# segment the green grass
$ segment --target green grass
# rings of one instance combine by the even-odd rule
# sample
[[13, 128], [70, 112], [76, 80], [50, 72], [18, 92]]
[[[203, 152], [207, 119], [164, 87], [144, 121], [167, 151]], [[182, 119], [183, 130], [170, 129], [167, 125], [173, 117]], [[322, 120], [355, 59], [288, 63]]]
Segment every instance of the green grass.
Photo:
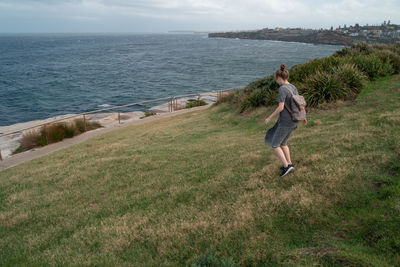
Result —
[[355, 102], [338, 103], [308, 114], [309, 127], [298, 127], [289, 143], [296, 169], [284, 179], [278, 177], [280, 164], [269, 147], [263, 144], [266, 128], [261, 122], [274, 109], [262, 107], [240, 115], [227, 104], [222, 104], [203, 111], [196, 111], [169, 118], [118, 130], [4, 171], [0, 172], [0, 266], [52, 266], [56, 265], [91, 266], [197, 266], [204, 261], [243, 266], [310, 266], [317, 264], [328, 266], [395, 266], [400, 264], [400, 134], [400, 76], [391, 76], [369, 83]]

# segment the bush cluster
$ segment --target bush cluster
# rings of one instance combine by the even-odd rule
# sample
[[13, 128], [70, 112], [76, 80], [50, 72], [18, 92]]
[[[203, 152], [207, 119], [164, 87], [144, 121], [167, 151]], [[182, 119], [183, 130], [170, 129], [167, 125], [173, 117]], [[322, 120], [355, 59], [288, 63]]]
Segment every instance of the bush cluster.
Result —
[[363, 72], [368, 76], [369, 80], [376, 80], [377, 78], [386, 76], [391, 75], [395, 72], [393, 68], [390, 64], [389, 62], [382, 61], [378, 56], [374, 54], [372, 55], [365, 55], [353, 56], [345, 58], [347, 63], [351, 63], [357, 66], [357, 68]]
[[240, 109], [240, 112], [252, 107], [256, 107], [262, 105], [270, 105], [275, 103], [278, 93], [277, 88], [278, 90], [279, 86], [274, 80], [273, 76], [271, 75], [255, 81], [251, 83], [242, 90], [239, 90], [227, 95], [219, 100], [218, 103], [223, 102], [228, 102], [236, 106]]
[[306, 63], [293, 66], [290, 70], [290, 82], [296, 85], [299, 85], [311, 75], [312, 75], [318, 71], [329, 71], [338, 66], [343, 64], [345, 61], [341, 58], [337, 57], [330, 56], [332, 57], [328, 57], [317, 59], [312, 60]]
[[142, 119], [147, 117], [156, 115], [157, 113], [153, 111], [147, 111], [143, 114], [145, 115], [139, 118]]
[[[359, 43], [335, 52], [332, 56], [312, 60], [306, 63], [293, 66], [290, 70], [290, 82], [294, 84], [305, 97], [309, 107], [317, 107], [322, 104], [340, 100], [345, 100], [354, 99], [363, 88], [368, 80], [372, 81], [378, 78], [398, 73], [400, 73], [400, 44], [390, 45], [369, 45], [365, 43]], [[272, 74], [253, 82], [248, 85], [245, 89], [237, 92], [224, 100], [233, 104], [239, 108], [240, 112], [263, 105], [266, 106], [277, 104], [277, 98], [279, 85], [274, 80]]]
[[192, 108], [194, 107], [207, 105], [207, 103], [203, 100], [193, 100], [195, 101], [191, 101], [187, 102], [185, 108]]
[[396, 52], [389, 50], [384, 50], [376, 52], [376, 56], [382, 60], [383, 61], [390, 64], [394, 71], [394, 74], [399, 74], [400, 72], [400, 52], [398, 55]]
[[14, 152], [17, 153], [29, 150], [36, 147], [40, 147], [44, 146], [61, 141], [66, 138], [71, 138], [84, 132], [96, 129], [101, 127], [100, 123], [96, 122], [89, 121], [81, 119], [77, 119], [72, 122], [68, 123], [58, 123], [42, 126], [39, 131], [31, 131], [23, 135], [20, 141], [19, 139], [20, 147]]
[[345, 64], [333, 68], [329, 71], [317, 71], [306, 78], [299, 88], [300, 93], [305, 97], [308, 107], [316, 107], [321, 104], [341, 100], [353, 99], [362, 89], [364, 87], [365, 75], [361, 72], [358, 69], [355, 65]]

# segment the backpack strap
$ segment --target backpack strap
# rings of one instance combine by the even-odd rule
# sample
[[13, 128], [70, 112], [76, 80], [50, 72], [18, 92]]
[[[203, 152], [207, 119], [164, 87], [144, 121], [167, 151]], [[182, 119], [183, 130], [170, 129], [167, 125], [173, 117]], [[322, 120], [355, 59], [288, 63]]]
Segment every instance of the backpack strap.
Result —
[[[281, 87], [283, 87], [288, 91], [289, 91], [292, 97], [294, 96], [294, 94], [291, 89], [289, 89], [286, 85], [286, 84]], [[286, 104], [285, 102], [284, 109], [285, 107], [287, 111], [292, 115], [293, 113], [286, 105]]]
[[293, 98], [294, 94], [291, 89], [290, 89], [285, 85], [281, 86], [287, 89], [287, 91], [289, 91]]

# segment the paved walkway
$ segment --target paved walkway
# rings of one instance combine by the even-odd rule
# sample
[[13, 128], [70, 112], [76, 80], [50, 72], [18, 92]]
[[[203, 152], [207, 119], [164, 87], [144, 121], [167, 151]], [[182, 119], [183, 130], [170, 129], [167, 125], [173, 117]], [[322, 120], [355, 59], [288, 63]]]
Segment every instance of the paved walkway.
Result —
[[117, 124], [106, 128], [101, 128], [91, 131], [82, 134], [73, 138], [68, 139], [64, 139], [63, 141], [56, 143], [40, 148], [34, 149], [21, 153], [14, 155], [11, 157], [7, 158], [0, 162], [0, 171], [43, 156], [62, 149], [70, 146], [75, 144], [83, 142], [91, 138], [122, 128], [134, 125], [144, 124], [145, 123], [169, 117], [175, 116], [180, 114], [206, 109], [212, 105], [210, 103], [209, 105], [197, 107], [189, 109], [184, 109], [169, 113], [162, 113], [152, 116], [138, 120], [133, 121], [126, 123]]

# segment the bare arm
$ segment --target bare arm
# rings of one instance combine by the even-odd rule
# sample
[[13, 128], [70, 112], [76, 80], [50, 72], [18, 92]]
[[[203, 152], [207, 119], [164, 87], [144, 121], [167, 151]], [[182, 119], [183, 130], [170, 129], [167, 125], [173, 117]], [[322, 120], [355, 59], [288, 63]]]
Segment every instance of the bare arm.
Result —
[[284, 106], [285, 102], [280, 102], [278, 106], [274, 112], [267, 118], [266, 119], [264, 123], [266, 126], [270, 120], [271, 121], [276, 115], [277, 115], [284, 110]]

